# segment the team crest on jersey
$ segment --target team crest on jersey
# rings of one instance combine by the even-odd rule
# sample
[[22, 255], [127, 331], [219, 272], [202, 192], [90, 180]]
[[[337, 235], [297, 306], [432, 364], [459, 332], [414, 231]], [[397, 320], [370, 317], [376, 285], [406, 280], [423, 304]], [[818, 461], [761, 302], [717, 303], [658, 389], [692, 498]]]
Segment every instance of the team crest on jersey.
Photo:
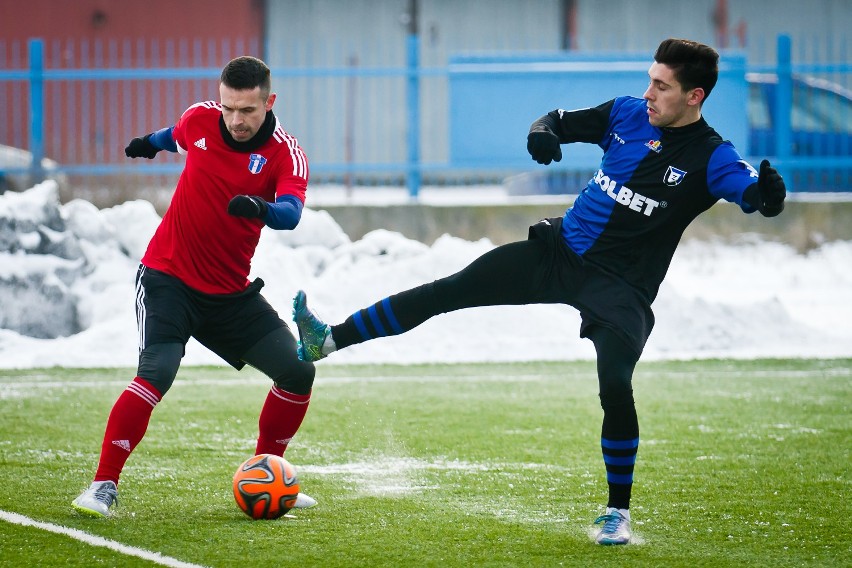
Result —
[[248, 167], [249, 171], [254, 174], [258, 174], [266, 163], [267, 159], [261, 155], [252, 153], [254, 154], [250, 154]]
[[650, 140], [644, 145], [648, 148], [659, 154], [661, 151], [661, 142], [658, 140]]
[[672, 187], [678, 185], [686, 177], [687, 172], [679, 169], [669, 165], [664, 177], [664, 181], [665, 185]]

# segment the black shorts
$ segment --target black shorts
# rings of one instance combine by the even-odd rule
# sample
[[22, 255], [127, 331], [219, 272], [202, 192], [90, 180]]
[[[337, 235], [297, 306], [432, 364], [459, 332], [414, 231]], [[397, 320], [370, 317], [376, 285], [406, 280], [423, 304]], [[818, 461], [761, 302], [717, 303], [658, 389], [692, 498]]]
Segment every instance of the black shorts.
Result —
[[147, 346], [160, 343], [180, 343], [184, 345], [193, 337], [234, 367], [240, 370], [245, 364], [240, 358], [257, 342], [275, 329], [288, 327], [275, 310], [259, 292], [265, 283], [258, 277], [245, 291], [233, 294], [215, 295], [201, 293], [187, 286], [180, 280], [166, 273], [140, 265], [136, 279], [136, 306], [140, 353]]
[[582, 318], [580, 337], [587, 337], [589, 326], [598, 325], [609, 328], [628, 344], [640, 356], [654, 326], [654, 317], [650, 304], [637, 289], [630, 285], [620, 277], [596, 265], [589, 264], [567, 246], [561, 234], [562, 217], [545, 219], [529, 227], [529, 239], [540, 240], [546, 247], [545, 258], [541, 269], [545, 271], [542, 280], [549, 289], [544, 294], [550, 298], [559, 298], [559, 302], [571, 305], [579, 310]]

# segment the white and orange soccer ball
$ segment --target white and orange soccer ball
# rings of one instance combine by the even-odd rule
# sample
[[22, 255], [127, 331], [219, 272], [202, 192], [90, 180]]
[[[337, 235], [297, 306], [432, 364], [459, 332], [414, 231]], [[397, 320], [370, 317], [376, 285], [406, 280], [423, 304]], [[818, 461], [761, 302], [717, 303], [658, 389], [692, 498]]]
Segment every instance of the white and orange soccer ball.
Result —
[[247, 459], [238, 468], [233, 478], [233, 491], [236, 502], [240, 509], [253, 519], [276, 519], [282, 516], [295, 506], [300, 490], [300, 486], [295, 467], [282, 457], [270, 454], [260, 454]]

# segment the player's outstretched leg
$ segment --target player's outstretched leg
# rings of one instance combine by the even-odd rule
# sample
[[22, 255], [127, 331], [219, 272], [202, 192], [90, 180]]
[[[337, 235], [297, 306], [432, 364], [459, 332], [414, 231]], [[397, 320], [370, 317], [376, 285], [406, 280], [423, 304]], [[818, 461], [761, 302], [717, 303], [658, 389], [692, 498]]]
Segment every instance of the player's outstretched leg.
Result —
[[118, 500], [117, 495], [117, 488], [115, 483], [111, 481], [103, 481], [99, 482], [95, 482], [72, 502], [72, 506], [78, 512], [90, 516], [104, 518], [111, 516], [110, 508], [117, 504]]
[[628, 510], [607, 507], [606, 513], [595, 520], [595, 525], [603, 523], [603, 526], [597, 534], [595, 539], [597, 544], [606, 545], [617, 545], [628, 544], [632, 536], [630, 524], [630, 515]]
[[300, 341], [297, 351], [299, 358], [304, 361], [313, 362], [323, 358], [328, 354], [323, 352], [323, 346], [332, 329], [316, 315], [307, 305], [307, 299], [304, 291], [299, 289], [293, 301], [293, 318], [298, 329]]

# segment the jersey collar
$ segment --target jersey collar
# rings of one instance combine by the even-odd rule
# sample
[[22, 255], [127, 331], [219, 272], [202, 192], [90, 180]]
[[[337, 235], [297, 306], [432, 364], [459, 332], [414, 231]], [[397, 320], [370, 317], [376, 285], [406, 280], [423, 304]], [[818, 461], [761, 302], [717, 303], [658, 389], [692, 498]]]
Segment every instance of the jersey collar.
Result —
[[700, 118], [696, 121], [686, 125], [678, 127], [665, 127], [661, 129], [665, 133], [677, 135], [682, 134], [688, 134], [708, 127], [708, 124], [702, 115]]

